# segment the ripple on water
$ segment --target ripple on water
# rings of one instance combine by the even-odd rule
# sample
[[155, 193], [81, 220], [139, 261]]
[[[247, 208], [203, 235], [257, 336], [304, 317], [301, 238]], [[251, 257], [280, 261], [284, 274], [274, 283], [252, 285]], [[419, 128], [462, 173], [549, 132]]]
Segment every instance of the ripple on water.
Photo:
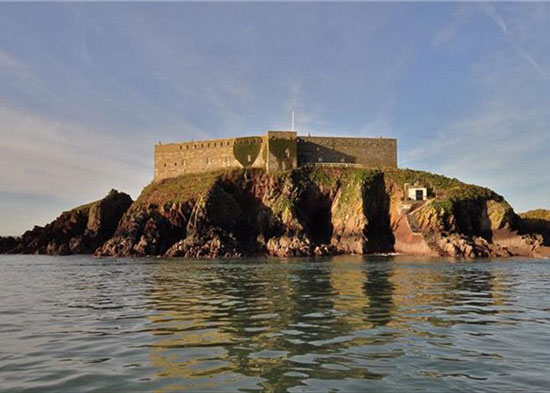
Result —
[[546, 300], [550, 294], [550, 263], [528, 260], [457, 262], [413, 260], [394, 257], [289, 260], [193, 261], [134, 259], [98, 259], [83, 257], [0, 256], [0, 343], [0, 391], [211, 391], [250, 391], [305, 392], [401, 390], [436, 391], [542, 391], [550, 384], [548, 375], [550, 310]]

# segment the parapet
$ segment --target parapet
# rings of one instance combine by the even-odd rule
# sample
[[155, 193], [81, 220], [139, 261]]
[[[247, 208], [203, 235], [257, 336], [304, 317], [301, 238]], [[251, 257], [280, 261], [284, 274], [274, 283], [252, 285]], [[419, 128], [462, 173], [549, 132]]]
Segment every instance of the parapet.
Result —
[[267, 131], [265, 135], [186, 142], [154, 145], [154, 180], [158, 181], [188, 173], [204, 172], [218, 169], [241, 168], [265, 168], [268, 172], [289, 170], [306, 164], [350, 164], [373, 167], [397, 167], [397, 139], [381, 138], [362, 138], [298, 136], [296, 131]]

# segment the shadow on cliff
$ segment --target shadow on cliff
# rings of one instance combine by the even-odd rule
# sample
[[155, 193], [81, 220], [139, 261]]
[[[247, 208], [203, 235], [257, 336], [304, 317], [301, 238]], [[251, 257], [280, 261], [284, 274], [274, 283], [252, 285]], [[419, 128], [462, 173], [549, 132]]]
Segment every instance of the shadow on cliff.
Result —
[[379, 173], [370, 181], [365, 181], [362, 188], [363, 212], [367, 220], [364, 232], [365, 237], [364, 253], [368, 254], [377, 253], [388, 253], [394, 251], [395, 238], [391, 227], [390, 210], [391, 206], [389, 193], [387, 192], [385, 178], [383, 173]]
[[327, 191], [323, 192], [319, 186], [311, 181], [305, 181], [303, 176], [300, 172], [296, 171], [292, 173], [293, 181], [297, 188], [297, 193], [294, 204], [298, 221], [303, 225], [307, 237], [315, 244], [329, 244], [333, 233], [332, 216], [331, 210], [334, 199]]
[[284, 232], [284, 228], [282, 224], [274, 214], [271, 208], [264, 203], [264, 199], [269, 192], [276, 188], [282, 188], [282, 185], [274, 183], [263, 171], [257, 170], [251, 170], [239, 173], [234, 177], [228, 177], [221, 180], [219, 184], [237, 205], [239, 212], [233, 231], [234, 234], [239, 243], [242, 250], [245, 255], [253, 255], [263, 253], [266, 241], [275, 236], [281, 236]]

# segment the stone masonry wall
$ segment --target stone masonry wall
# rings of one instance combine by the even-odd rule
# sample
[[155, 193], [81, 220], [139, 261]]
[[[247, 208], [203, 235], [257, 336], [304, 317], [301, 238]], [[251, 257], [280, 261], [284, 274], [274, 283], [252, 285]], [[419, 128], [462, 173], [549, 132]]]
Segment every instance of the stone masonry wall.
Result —
[[265, 160], [262, 151], [265, 147], [265, 137], [245, 137], [241, 138], [235, 138], [167, 144], [156, 144], [154, 152], [154, 180], [159, 181], [166, 178], [175, 177], [187, 173], [193, 173], [228, 168], [258, 167], [265, 168]]
[[158, 181], [188, 173], [193, 173], [228, 168], [264, 168], [268, 171], [288, 170], [309, 163], [346, 163], [377, 167], [397, 167], [397, 139], [373, 138], [303, 137], [292, 131], [268, 131], [266, 135], [168, 144], [156, 144], [154, 152], [154, 180]]
[[298, 137], [298, 166], [310, 163], [350, 163], [373, 167], [397, 167], [397, 143], [396, 139], [381, 138], [350, 138], [328, 137]]
[[297, 168], [297, 133], [293, 131], [267, 131], [267, 143], [268, 149], [266, 170], [269, 172], [271, 171], [286, 170]]

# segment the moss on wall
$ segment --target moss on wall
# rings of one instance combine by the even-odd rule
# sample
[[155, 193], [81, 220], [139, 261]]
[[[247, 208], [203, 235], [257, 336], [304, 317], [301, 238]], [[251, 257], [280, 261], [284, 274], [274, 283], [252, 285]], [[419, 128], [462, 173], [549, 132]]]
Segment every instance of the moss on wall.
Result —
[[263, 144], [261, 140], [256, 137], [243, 137], [241, 138], [236, 138], [235, 142], [233, 146], [233, 152], [234, 156], [244, 168], [250, 168], [255, 161], [260, 153]]
[[269, 153], [273, 155], [277, 162], [278, 169], [283, 169], [283, 167], [287, 169], [292, 168], [297, 156], [297, 146], [296, 139], [277, 138], [273, 138], [269, 139]]

